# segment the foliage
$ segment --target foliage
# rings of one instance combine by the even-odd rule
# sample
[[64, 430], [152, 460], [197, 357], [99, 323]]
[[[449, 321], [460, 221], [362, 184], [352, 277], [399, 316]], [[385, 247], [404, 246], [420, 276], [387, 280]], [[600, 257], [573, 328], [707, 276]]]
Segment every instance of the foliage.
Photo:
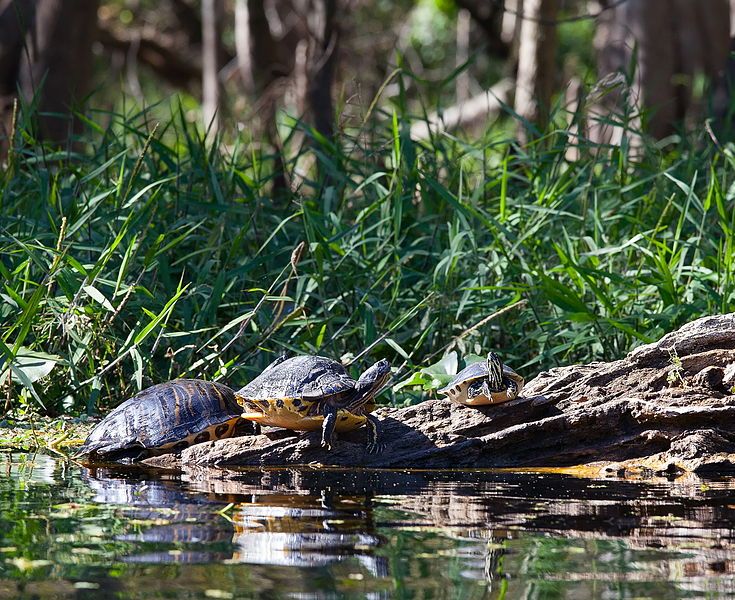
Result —
[[[666, 150], [643, 143], [635, 160], [628, 148], [575, 147], [582, 158], [570, 159], [573, 137], [562, 126], [550, 130], [522, 149], [494, 128], [475, 143], [445, 134], [419, 144], [408, 136], [412, 117], [399, 91], [391, 111], [367, 116], [362, 128], [343, 129], [333, 145], [294, 121], [285, 122], [288, 177], [296, 190], [283, 197], [271, 194], [276, 162], [259, 145], [204, 141], [179, 111], [155, 129], [146, 114], [95, 113], [87, 119], [88, 131], [75, 150], [54, 152], [32, 137], [29, 113], [22, 115], [8, 163], [0, 173], [0, 377], [15, 408], [40, 407], [49, 414], [89, 412], [118, 402], [146, 385], [178, 376], [207, 377], [242, 385], [281, 352], [315, 352], [354, 361], [354, 373], [381, 356], [404, 368], [395, 377], [436, 361], [450, 349], [482, 355], [493, 348], [528, 379], [537, 370], [566, 362], [618, 358], [628, 350], [703, 314], [733, 310], [734, 164], [732, 146], [718, 147], [707, 137], [684, 140]], [[34, 354], [47, 375], [34, 381], [21, 357]], [[320, 178], [312, 177], [308, 164], [317, 164]], [[521, 300], [513, 309], [488, 317]]]
[[90, 428], [90, 424], [85, 418], [71, 417], [52, 418], [48, 417], [38, 417], [32, 418], [29, 414], [29, 418], [16, 420], [0, 420], [0, 451], [18, 450], [29, 451], [42, 450], [51, 453], [65, 454], [80, 445], [88, 435]]

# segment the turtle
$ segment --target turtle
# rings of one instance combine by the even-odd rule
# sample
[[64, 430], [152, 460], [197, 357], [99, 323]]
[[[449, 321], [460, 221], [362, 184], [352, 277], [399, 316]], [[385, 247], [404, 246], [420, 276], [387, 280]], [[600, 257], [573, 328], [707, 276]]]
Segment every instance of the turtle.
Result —
[[121, 404], [106, 416], [89, 434], [76, 456], [88, 455], [92, 458], [113, 460], [128, 458], [135, 460], [167, 452], [178, 452], [193, 444], [232, 436], [240, 419], [241, 408], [235, 399], [234, 390], [220, 383], [191, 379], [177, 379], [147, 388]]
[[448, 385], [437, 392], [446, 395], [449, 399], [457, 403], [470, 406], [496, 404], [512, 400], [519, 396], [524, 384], [524, 379], [509, 367], [501, 362], [497, 354], [490, 352], [486, 361], [482, 361], [471, 364], [458, 373]]
[[384, 448], [378, 441], [378, 418], [369, 413], [376, 408], [373, 399], [390, 376], [391, 368], [387, 360], [382, 359], [370, 367], [355, 382], [340, 363], [329, 358], [312, 355], [303, 355], [290, 358], [280, 357], [273, 362], [258, 376], [236, 393], [236, 399], [245, 407], [242, 417], [260, 424], [275, 426], [297, 431], [309, 431], [322, 430], [321, 446], [329, 451], [332, 447], [334, 433], [355, 429], [364, 424], [368, 425], [367, 451], [371, 453], [378, 453]]

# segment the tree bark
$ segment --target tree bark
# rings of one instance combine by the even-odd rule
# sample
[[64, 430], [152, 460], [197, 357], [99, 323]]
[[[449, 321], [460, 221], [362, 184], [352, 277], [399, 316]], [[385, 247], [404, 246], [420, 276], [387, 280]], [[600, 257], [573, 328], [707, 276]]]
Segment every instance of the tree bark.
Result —
[[520, 36], [520, 30], [522, 23], [520, 16], [523, 14], [523, 0], [504, 0], [504, 8], [501, 25], [501, 41], [510, 46], [514, 44]]
[[[610, 112], [621, 114], [632, 108], [634, 114], [643, 112], [647, 132], [660, 139], [674, 132], [678, 122], [695, 120], [702, 112], [693, 95], [694, 79], [700, 74], [712, 79], [718, 77], [725, 67], [729, 52], [730, 30], [730, 8], [728, 0], [710, 0], [704, 5], [693, 0], [629, 0], [624, 3], [602, 13], [599, 20], [595, 43], [598, 53], [598, 71], [601, 79], [609, 79], [616, 73], [623, 73], [629, 81], [629, 88], [614, 90], [600, 101], [604, 120]], [[600, 124], [590, 132], [592, 139], [597, 142], [617, 141], [621, 135], [608, 125]]]
[[[455, 63], [457, 68], [461, 67], [469, 60], [470, 48], [471, 20], [471, 16], [468, 10], [464, 9], [460, 9], [457, 14], [456, 39], [456, 59]], [[465, 102], [470, 98], [470, 76], [468, 68], [464, 68], [456, 77], [455, 82], [455, 99], [458, 104]]]
[[[64, 143], [74, 131], [79, 130], [80, 122], [71, 116], [72, 111], [82, 102], [89, 90], [93, 59], [92, 46], [96, 33], [98, 0], [39, 0], [35, 3], [19, 0], [5, 5], [2, 15], [2, 41], [0, 45], [0, 64], [2, 68], [4, 94], [8, 93], [10, 83], [18, 83], [26, 103], [36, 102], [38, 108], [39, 136], [46, 141], [57, 144]], [[15, 19], [14, 24], [17, 29], [13, 29], [13, 16], [8, 16], [7, 9], [22, 16], [21, 20]], [[13, 64], [17, 60], [16, 81], [12, 82]], [[18, 34], [24, 41], [22, 51], [18, 52]], [[11, 34], [6, 37], [5, 26]]]
[[12, 107], [16, 93], [24, 35], [31, 27], [34, 16], [34, 5], [31, 1], [0, 0], [0, 158], [7, 152], [7, 141], [11, 136]]
[[247, 93], [253, 95], [255, 92], [255, 83], [251, 57], [251, 37], [250, 30], [251, 20], [249, 12], [247, 0], [235, 0], [234, 12], [235, 22], [235, 44], [238, 68], [243, 85]]
[[202, 17], [202, 110], [205, 130], [215, 135], [219, 127], [220, 90], [219, 71], [221, 67], [220, 45], [219, 41], [222, 30], [223, 0], [202, 0], [201, 10]]
[[307, 102], [314, 128], [328, 139], [332, 139], [334, 135], [334, 112], [332, 96], [332, 86], [338, 50], [339, 32], [337, 20], [337, 0], [314, 0], [309, 16], [309, 28], [311, 35], [307, 67], [308, 78], [307, 89]]
[[500, 58], [507, 58], [509, 54], [510, 44], [513, 40], [505, 40], [502, 33], [504, 13], [502, 3], [484, 0], [456, 0], [457, 6], [462, 10], [468, 11], [474, 21], [484, 33], [485, 41], [489, 53]]
[[[543, 129], [548, 121], [552, 93], [555, 88], [555, 57], [557, 40], [555, 20], [559, 9], [559, 0], [524, 0], [523, 5], [522, 23], [520, 27], [520, 42], [516, 83], [515, 110], [523, 119]], [[529, 132], [523, 124], [519, 124], [519, 137], [523, 143], [527, 141]]]

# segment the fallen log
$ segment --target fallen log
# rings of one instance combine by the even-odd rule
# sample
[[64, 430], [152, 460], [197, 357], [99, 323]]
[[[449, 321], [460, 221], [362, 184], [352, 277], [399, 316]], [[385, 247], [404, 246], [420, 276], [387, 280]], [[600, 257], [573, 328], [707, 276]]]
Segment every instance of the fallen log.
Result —
[[528, 383], [517, 400], [494, 406], [464, 407], [439, 398], [405, 408], [382, 408], [375, 412], [382, 421], [382, 440], [387, 447], [379, 456], [366, 453], [362, 429], [341, 435], [331, 452], [321, 448], [319, 432], [302, 434], [281, 430], [199, 444], [184, 450], [179, 460], [170, 456], [147, 459], [146, 463], [161, 466], [184, 465], [226, 467], [244, 466], [329, 465], [381, 468], [503, 468], [542, 467], [563, 468], [586, 465], [585, 473], [606, 471], [697, 472], [735, 470], [735, 313], [701, 318], [653, 343], [634, 349], [623, 360], [559, 367], [541, 373]]
[[461, 127], [472, 127], [482, 124], [486, 124], [488, 120], [502, 111], [504, 106], [510, 104], [512, 93], [515, 88], [515, 83], [510, 77], [501, 80], [485, 91], [465, 101], [446, 108], [442, 111], [430, 113], [424, 121], [417, 121], [411, 126], [410, 135], [412, 139], [417, 141], [430, 139], [432, 135], [438, 135], [446, 131], [453, 131]]

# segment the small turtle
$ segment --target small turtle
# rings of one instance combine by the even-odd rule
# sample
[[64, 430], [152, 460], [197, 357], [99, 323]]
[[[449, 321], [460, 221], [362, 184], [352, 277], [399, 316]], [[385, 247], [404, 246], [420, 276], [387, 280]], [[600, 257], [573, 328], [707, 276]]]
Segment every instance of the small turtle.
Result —
[[90, 433], [76, 456], [88, 454], [96, 459], [108, 459], [131, 458], [135, 460], [168, 451], [179, 451], [193, 444], [231, 436], [240, 418], [241, 408], [236, 401], [233, 390], [223, 384], [199, 380], [179, 379], [147, 388], [124, 402], [107, 415]]
[[375, 406], [372, 400], [390, 376], [390, 364], [383, 358], [364, 372], [357, 381], [351, 378], [341, 364], [331, 359], [319, 356], [298, 356], [288, 359], [282, 357], [273, 362], [256, 378], [236, 393], [237, 401], [244, 406], [243, 418], [262, 424], [300, 431], [322, 430], [322, 448], [331, 449], [334, 431], [349, 431], [367, 423], [368, 427], [367, 449], [371, 454], [382, 451], [382, 445], [378, 443], [378, 419], [369, 413]]
[[503, 364], [495, 353], [490, 352], [486, 361], [481, 361], [470, 365], [458, 373], [452, 381], [438, 392], [445, 395], [451, 400], [460, 404], [473, 406], [478, 405], [497, 404], [515, 399], [520, 393], [524, 384], [524, 379], [509, 367]]

